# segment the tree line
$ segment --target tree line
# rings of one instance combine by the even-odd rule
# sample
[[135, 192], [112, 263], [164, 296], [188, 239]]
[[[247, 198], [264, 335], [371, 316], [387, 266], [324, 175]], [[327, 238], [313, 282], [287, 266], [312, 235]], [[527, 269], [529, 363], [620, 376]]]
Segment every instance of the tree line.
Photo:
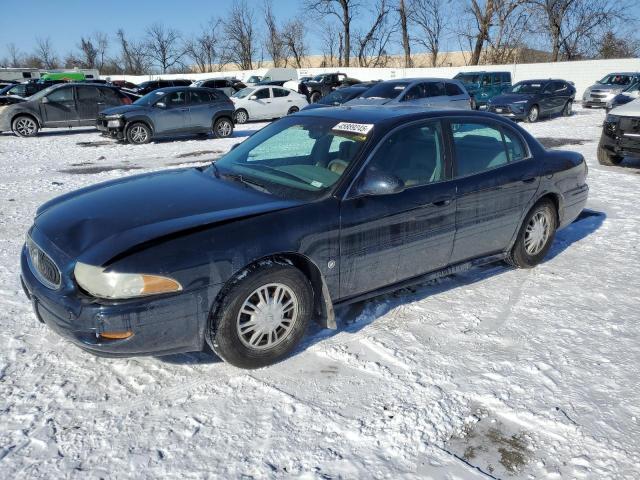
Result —
[[272, 0], [264, 0], [259, 9], [245, 0], [239, 0], [222, 16], [212, 18], [193, 33], [186, 34], [161, 23], [150, 24], [139, 37], [132, 37], [120, 28], [112, 36], [101, 31], [82, 37], [73, 51], [61, 56], [56, 50], [50, 37], [39, 37], [32, 52], [23, 52], [13, 43], [6, 46], [6, 55], [0, 62], [6, 66], [50, 69], [61, 68], [94, 68], [105, 74], [139, 74], [221, 70], [228, 66], [243, 70], [252, 70], [268, 62], [275, 67], [308, 67], [310, 53], [321, 55], [320, 67], [389, 67], [393, 51], [400, 54], [402, 66], [441, 66], [448, 60], [444, 45], [466, 52], [465, 64], [508, 63], [518, 60], [517, 53], [537, 49], [548, 53], [537, 57], [538, 61], [555, 61], [588, 58], [618, 58], [639, 56], [640, 46], [635, 31], [637, 19], [628, 15], [630, 3], [623, 0], [302, 0], [300, 12], [286, 19], [278, 19], [274, 13]]

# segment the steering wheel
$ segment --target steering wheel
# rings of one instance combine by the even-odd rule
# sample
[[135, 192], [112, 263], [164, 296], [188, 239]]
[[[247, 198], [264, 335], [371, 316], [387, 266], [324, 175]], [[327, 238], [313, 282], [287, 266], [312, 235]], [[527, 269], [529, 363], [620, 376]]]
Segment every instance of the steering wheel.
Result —
[[327, 164], [327, 169], [339, 175], [343, 173], [346, 169], [348, 166], [348, 162], [345, 161], [340, 159], [335, 159], [331, 161]]

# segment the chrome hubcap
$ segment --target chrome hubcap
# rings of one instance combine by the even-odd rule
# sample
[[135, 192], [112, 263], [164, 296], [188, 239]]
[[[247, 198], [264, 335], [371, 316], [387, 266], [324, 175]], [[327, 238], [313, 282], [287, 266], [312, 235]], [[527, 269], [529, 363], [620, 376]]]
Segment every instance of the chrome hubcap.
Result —
[[131, 132], [131, 137], [134, 143], [142, 143], [146, 140], [148, 136], [147, 132], [145, 128], [141, 126], [133, 126]]
[[28, 136], [34, 133], [36, 126], [34, 121], [30, 119], [26, 118], [20, 118], [16, 123], [16, 130], [20, 135], [24, 136]]
[[544, 248], [549, 238], [551, 231], [551, 219], [548, 211], [544, 210], [535, 213], [527, 225], [525, 232], [524, 244], [526, 252], [530, 255], [536, 255]]
[[222, 137], [226, 137], [230, 135], [232, 131], [232, 127], [229, 121], [222, 121], [218, 123], [217, 131], [218, 135]]
[[532, 122], [536, 120], [538, 116], [538, 111], [536, 108], [532, 108], [529, 114], [529, 118]]
[[239, 338], [244, 345], [252, 349], [261, 350], [270, 349], [285, 340], [289, 335], [297, 320], [298, 314], [298, 301], [294, 292], [284, 284], [272, 283], [260, 287], [250, 294], [243, 304], [237, 318], [237, 330]]
[[242, 112], [238, 112], [236, 115], [236, 119], [238, 123], [245, 123], [247, 119], [247, 117], [246, 113]]

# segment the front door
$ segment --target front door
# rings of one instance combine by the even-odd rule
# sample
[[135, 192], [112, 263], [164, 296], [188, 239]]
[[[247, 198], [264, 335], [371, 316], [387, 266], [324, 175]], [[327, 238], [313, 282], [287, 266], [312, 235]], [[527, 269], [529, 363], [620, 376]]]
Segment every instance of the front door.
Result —
[[[451, 253], [455, 227], [455, 185], [448, 179], [449, 168], [445, 151], [440, 121], [428, 121], [402, 127], [389, 135], [379, 146], [341, 206], [340, 263], [340, 291], [343, 298], [360, 294], [432, 271], [440, 269], [447, 265]], [[404, 184], [404, 190], [395, 194], [372, 196], [358, 195], [357, 187], [366, 177], [368, 172], [375, 172], [394, 177]]]
[[189, 109], [186, 103], [187, 92], [185, 89], [168, 93], [164, 96], [156, 103], [153, 116], [154, 125], [156, 134], [162, 135], [166, 134], [179, 133], [185, 130], [189, 117]]
[[456, 263], [469, 259], [501, 252], [506, 250], [519, 227], [523, 215], [538, 188], [541, 165], [539, 161], [531, 157], [524, 142], [515, 131], [488, 120], [465, 119], [451, 122], [451, 133], [455, 159], [454, 170], [457, 198], [456, 231], [451, 263]]
[[250, 104], [250, 117], [253, 118], [268, 119], [277, 117], [276, 109], [272, 101], [271, 89], [266, 87], [258, 89], [250, 96], [256, 99], [249, 100]]
[[56, 89], [46, 96], [47, 101], [41, 104], [42, 117], [46, 127], [53, 127], [78, 126], [78, 117], [73, 89], [71, 85], [67, 85]]

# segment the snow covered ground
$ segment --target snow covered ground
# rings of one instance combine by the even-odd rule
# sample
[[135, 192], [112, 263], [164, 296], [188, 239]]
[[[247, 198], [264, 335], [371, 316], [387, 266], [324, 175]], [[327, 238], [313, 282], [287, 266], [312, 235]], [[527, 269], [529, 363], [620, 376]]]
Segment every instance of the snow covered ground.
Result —
[[47, 131], [34, 140], [0, 134], [0, 478], [387, 478], [471, 479], [476, 478], [640, 478], [640, 298], [640, 162], [628, 161], [620, 167], [600, 167], [594, 157], [604, 112], [578, 109], [571, 119], [559, 118], [525, 126], [548, 145], [580, 151], [589, 161], [591, 194], [585, 216], [559, 234], [547, 262], [532, 270], [517, 270], [495, 265], [339, 310], [337, 332], [313, 328], [295, 356], [275, 366], [251, 372], [235, 369], [204, 353], [118, 360], [96, 358], [63, 341], [35, 320], [18, 280], [19, 251], [37, 206], [51, 197], [96, 182], [140, 172], [207, 163], [262, 124], [240, 125], [233, 139], [168, 141], [142, 146], [117, 145], [92, 131]]

